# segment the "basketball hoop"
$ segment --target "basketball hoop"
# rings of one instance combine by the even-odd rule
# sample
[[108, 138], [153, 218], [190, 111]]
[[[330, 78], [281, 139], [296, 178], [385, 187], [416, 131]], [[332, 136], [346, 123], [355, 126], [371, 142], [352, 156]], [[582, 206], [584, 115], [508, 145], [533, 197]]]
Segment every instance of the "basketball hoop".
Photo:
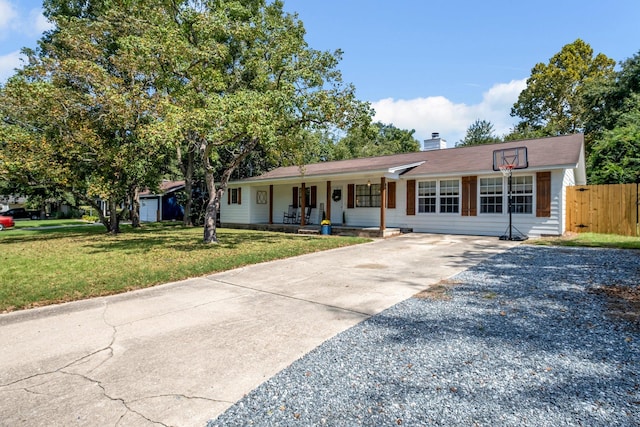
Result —
[[499, 166], [499, 169], [505, 177], [511, 176], [514, 166], [513, 164], [503, 164]]

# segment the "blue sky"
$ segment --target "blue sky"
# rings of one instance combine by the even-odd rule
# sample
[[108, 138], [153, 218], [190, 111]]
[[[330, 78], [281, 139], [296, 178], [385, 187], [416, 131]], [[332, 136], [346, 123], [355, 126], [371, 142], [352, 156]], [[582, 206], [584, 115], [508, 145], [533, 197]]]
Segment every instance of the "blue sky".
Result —
[[[589, 0], [567, 0], [527, 2], [508, 0], [465, 1], [455, 0], [285, 0], [285, 10], [298, 13], [307, 31], [307, 41], [312, 48], [323, 50], [343, 49], [343, 60], [340, 65], [345, 80], [354, 84], [360, 99], [371, 102], [376, 112], [376, 119], [406, 129], [416, 129], [415, 136], [421, 140], [438, 131], [451, 147], [463, 137], [467, 128], [476, 119], [491, 120], [499, 134], [506, 133], [516, 120], [509, 116], [510, 108], [523, 88], [533, 66], [539, 62], [545, 63], [565, 45], [579, 38], [590, 44], [596, 53], [602, 53], [619, 62], [640, 52], [640, 0], [601, 1]], [[18, 51], [22, 46], [33, 47], [47, 25], [40, 13], [41, 0], [0, 0], [0, 81], [4, 81], [19, 64]]]

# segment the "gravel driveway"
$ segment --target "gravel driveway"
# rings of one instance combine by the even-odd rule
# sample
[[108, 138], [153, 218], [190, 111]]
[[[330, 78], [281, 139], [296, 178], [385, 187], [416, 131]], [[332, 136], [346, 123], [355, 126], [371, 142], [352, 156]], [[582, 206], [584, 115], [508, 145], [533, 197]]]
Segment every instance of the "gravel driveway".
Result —
[[613, 301], [597, 289], [610, 286], [637, 287], [640, 280], [640, 252], [628, 250], [567, 248], [521, 245], [451, 278], [443, 294], [433, 293], [430, 298], [411, 298], [334, 337], [260, 386], [216, 419], [209, 422], [207, 426], [353, 426], [426, 426], [640, 426], [640, 331], [637, 323], [614, 316]]

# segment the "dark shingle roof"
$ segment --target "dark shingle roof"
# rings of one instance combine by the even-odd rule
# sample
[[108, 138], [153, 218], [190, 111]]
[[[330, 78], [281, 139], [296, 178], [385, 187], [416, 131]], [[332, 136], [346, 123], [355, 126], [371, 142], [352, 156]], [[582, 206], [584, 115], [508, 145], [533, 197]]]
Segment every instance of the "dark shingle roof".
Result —
[[386, 172], [390, 169], [409, 165], [413, 167], [404, 176], [460, 174], [493, 170], [493, 151], [499, 149], [527, 146], [529, 168], [551, 168], [578, 164], [583, 148], [583, 134], [572, 135], [526, 140], [503, 143], [408, 153], [386, 156], [354, 159], [312, 164], [301, 167], [293, 166], [278, 168], [257, 177], [250, 178], [245, 181], [256, 181], [277, 180], [290, 178], [374, 172]]

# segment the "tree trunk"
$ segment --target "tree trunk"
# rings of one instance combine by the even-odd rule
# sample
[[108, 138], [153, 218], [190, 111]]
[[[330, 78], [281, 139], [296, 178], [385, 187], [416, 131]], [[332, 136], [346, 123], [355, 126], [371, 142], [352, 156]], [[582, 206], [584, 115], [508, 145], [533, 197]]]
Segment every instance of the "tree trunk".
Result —
[[193, 201], [192, 197], [193, 193], [193, 184], [194, 162], [194, 153], [191, 149], [187, 153], [187, 160], [186, 165], [184, 165], [183, 173], [185, 181], [185, 201], [184, 212], [183, 225], [189, 227], [193, 226], [191, 215]]
[[212, 171], [207, 170], [205, 173], [205, 179], [207, 187], [209, 199], [206, 208], [204, 222], [204, 235], [203, 239], [204, 243], [218, 243], [216, 228], [216, 222], [219, 205], [219, 194], [223, 194], [224, 190], [221, 188], [216, 191], [214, 176]]
[[139, 189], [136, 185], [132, 190], [130, 195], [132, 208], [130, 214], [131, 221], [132, 223], [132, 227], [137, 228], [141, 226], [140, 219], [140, 210], [139, 193]]
[[118, 207], [117, 201], [113, 198], [109, 200], [110, 213], [109, 218], [109, 222], [107, 227], [109, 234], [116, 234], [120, 233], [119, 222], [119, 216], [117, 211]]
[[204, 234], [204, 243], [218, 243], [216, 228], [217, 217], [220, 207], [220, 200], [226, 191], [228, 183], [233, 172], [238, 166], [255, 147], [260, 139], [252, 138], [248, 143], [244, 145], [242, 150], [231, 162], [228, 168], [222, 173], [219, 186], [216, 190], [215, 184], [214, 169], [211, 164], [210, 159], [211, 151], [214, 146], [203, 140], [202, 149], [205, 173], [205, 180], [207, 187], [209, 200], [208, 201], [205, 213]]

